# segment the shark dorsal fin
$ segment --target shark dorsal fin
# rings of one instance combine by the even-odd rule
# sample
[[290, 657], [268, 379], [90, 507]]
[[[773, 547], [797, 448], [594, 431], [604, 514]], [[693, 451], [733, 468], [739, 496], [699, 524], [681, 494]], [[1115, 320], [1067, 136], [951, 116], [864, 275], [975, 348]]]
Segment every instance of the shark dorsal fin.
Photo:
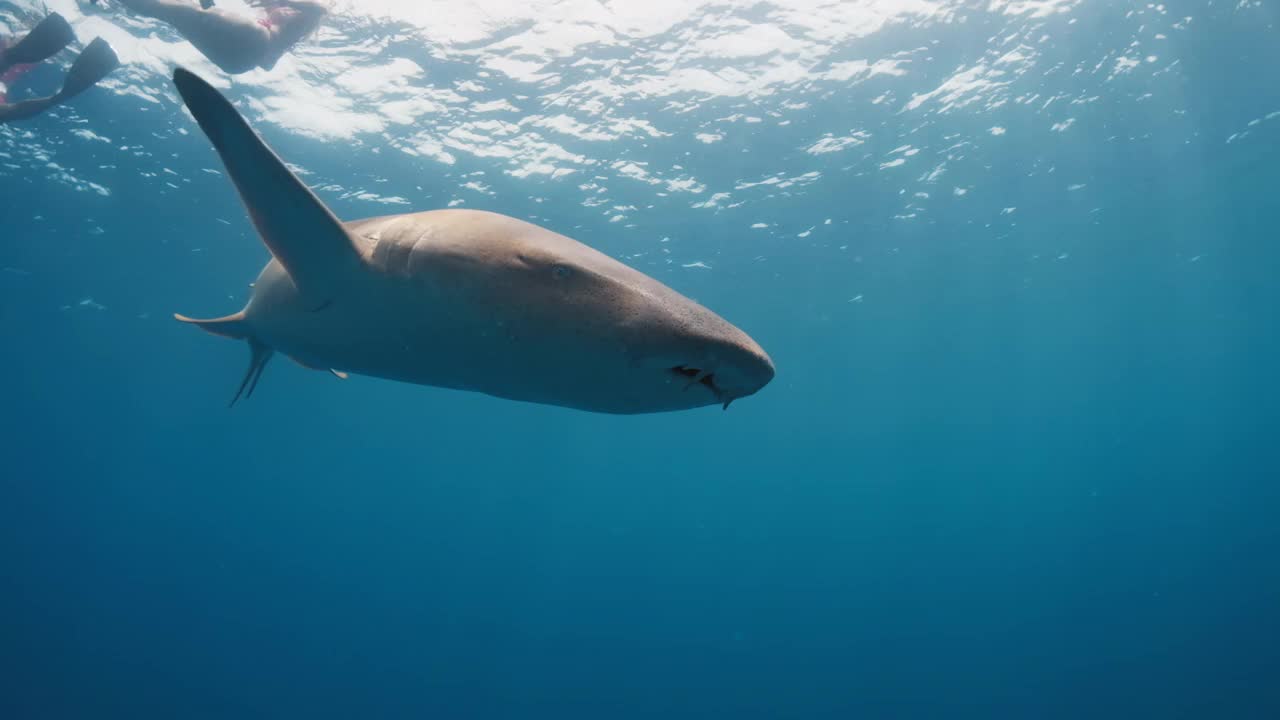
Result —
[[239, 194], [255, 227], [273, 255], [287, 271], [305, 302], [313, 309], [321, 308], [332, 301], [361, 263], [359, 254], [340, 221], [300, 179], [296, 176], [249, 126], [227, 99], [205, 81], [183, 68], [176, 68], [173, 79], [185, 104], [215, 148]]

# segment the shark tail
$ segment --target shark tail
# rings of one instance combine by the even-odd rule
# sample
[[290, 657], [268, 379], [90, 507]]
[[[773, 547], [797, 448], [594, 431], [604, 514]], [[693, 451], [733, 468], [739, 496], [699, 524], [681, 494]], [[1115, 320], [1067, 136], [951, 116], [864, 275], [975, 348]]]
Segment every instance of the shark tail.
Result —
[[196, 319], [177, 314], [173, 317], [182, 322], [195, 325], [209, 333], [233, 339], [242, 339], [247, 341], [250, 349], [250, 363], [239, 387], [228, 407], [233, 406], [242, 396], [246, 399], [252, 396], [267, 364], [274, 352], [269, 346], [259, 340], [253, 334], [245, 318], [244, 311], [240, 311], [231, 315], [212, 319]]

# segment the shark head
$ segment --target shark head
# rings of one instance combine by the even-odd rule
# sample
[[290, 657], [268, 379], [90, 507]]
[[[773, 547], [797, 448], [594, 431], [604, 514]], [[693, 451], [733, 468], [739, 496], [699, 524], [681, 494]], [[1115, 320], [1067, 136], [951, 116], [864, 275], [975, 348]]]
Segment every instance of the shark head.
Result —
[[776, 371], [770, 358], [752, 338], [717, 314], [650, 277], [586, 245], [524, 222], [502, 217], [507, 244], [514, 238], [518, 249], [508, 266], [511, 277], [505, 285], [520, 294], [509, 306], [517, 309], [517, 326], [521, 319], [556, 348], [567, 350], [577, 366], [577, 381], [592, 378], [587, 400], [601, 410], [617, 412], [646, 412], [684, 409], [717, 404], [726, 408], [733, 400], [756, 393], [771, 381]]
[[555, 334], [570, 339], [581, 336], [580, 330], [590, 328], [588, 346], [616, 389], [610, 394], [622, 402], [624, 412], [684, 409], [717, 404], [727, 409], [733, 400], [756, 393], [771, 381], [776, 371], [770, 358], [751, 337], [713, 312], [655, 280], [580, 244], [577, 251], [559, 254], [550, 271], [555, 283], [564, 285], [568, 312], [561, 312]]

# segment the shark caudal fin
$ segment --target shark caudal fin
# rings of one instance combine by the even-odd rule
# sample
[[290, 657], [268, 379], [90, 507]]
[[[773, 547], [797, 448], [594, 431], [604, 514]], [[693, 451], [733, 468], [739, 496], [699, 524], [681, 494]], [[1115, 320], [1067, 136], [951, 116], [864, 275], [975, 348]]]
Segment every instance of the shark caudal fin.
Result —
[[219, 155], [257, 230], [272, 254], [286, 270], [307, 306], [314, 310], [321, 309], [334, 299], [362, 265], [360, 254], [339, 220], [281, 160], [250, 127], [227, 99], [205, 81], [183, 68], [174, 70], [173, 81], [184, 102]]
[[233, 406], [242, 396], [246, 399], [251, 397], [273, 352], [271, 348], [254, 337], [242, 311], [221, 318], [207, 319], [195, 319], [178, 314], [174, 315], [175, 319], [185, 323], [192, 324], [212, 334], [235, 339], [242, 339], [248, 342], [250, 350], [250, 360], [248, 368], [236, 393], [228, 407]]

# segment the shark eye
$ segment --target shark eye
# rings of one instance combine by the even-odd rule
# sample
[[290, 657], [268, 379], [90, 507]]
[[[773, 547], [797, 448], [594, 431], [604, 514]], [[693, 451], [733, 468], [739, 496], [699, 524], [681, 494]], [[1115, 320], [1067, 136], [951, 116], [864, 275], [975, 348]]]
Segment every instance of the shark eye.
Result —
[[572, 275], [572, 269], [565, 265], [557, 264], [553, 266], [552, 271], [553, 277], [559, 280], [566, 279]]

